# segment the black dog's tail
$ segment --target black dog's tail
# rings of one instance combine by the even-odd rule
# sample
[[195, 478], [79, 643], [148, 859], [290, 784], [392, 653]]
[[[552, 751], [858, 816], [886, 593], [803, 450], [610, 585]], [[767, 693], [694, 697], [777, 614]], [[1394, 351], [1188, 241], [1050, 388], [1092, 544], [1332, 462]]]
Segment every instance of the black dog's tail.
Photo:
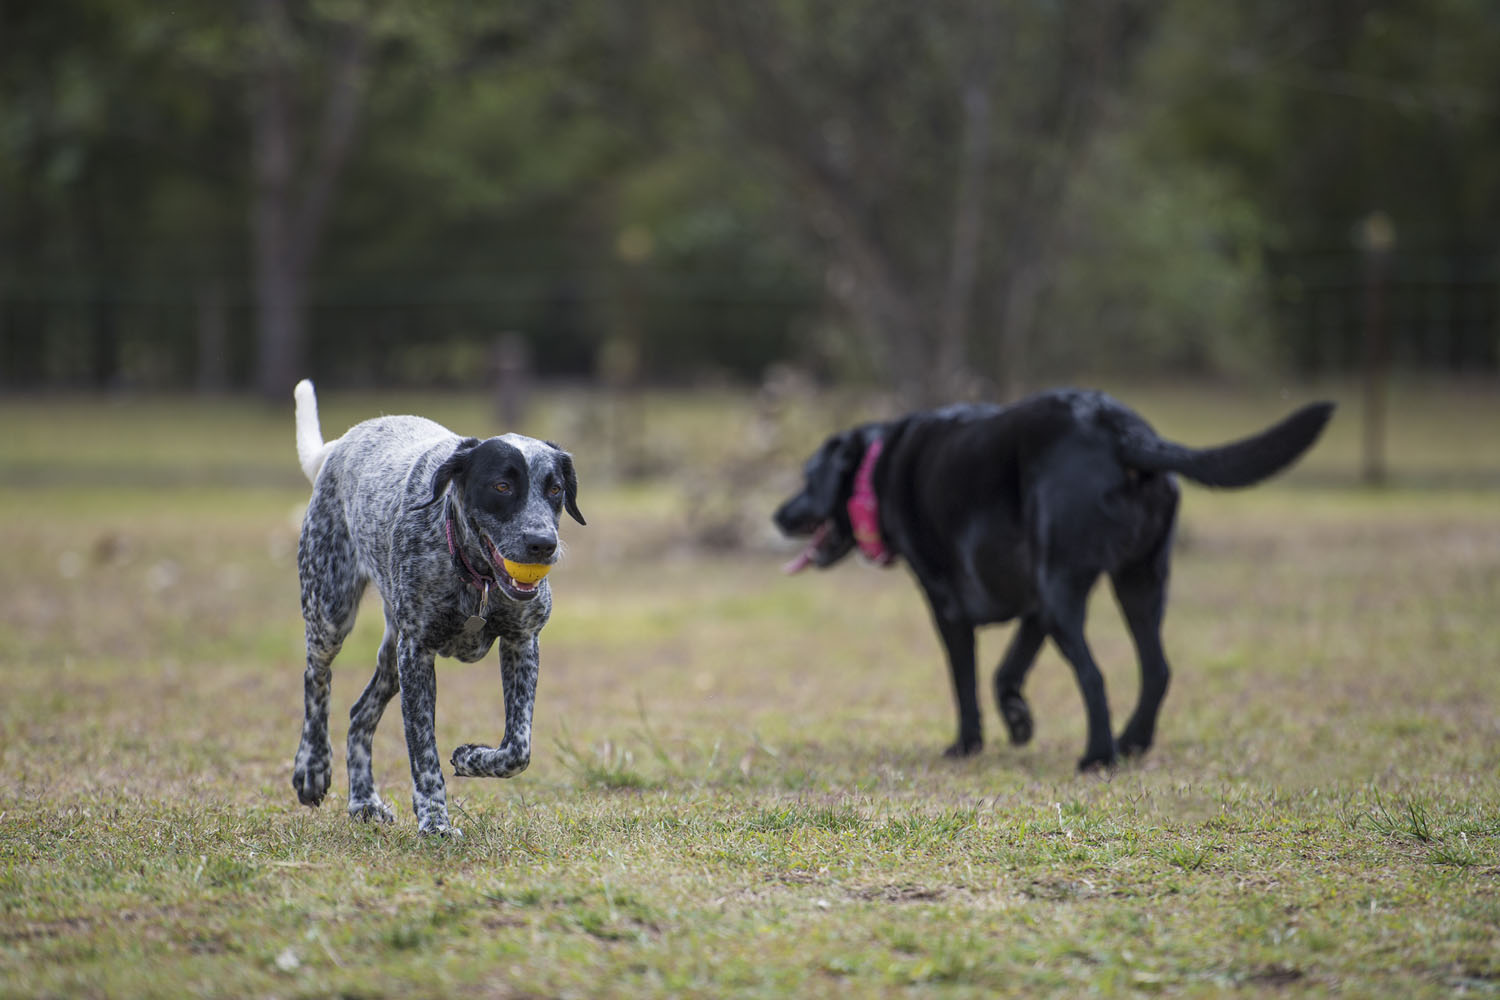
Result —
[[1321, 402], [1305, 406], [1271, 427], [1251, 437], [1213, 448], [1195, 449], [1161, 439], [1144, 427], [1133, 427], [1121, 436], [1121, 455], [1127, 465], [1146, 471], [1170, 471], [1179, 473], [1203, 485], [1214, 487], [1245, 487], [1260, 482], [1292, 464], [1315, 442], [1332, 415], [1335, 403]]

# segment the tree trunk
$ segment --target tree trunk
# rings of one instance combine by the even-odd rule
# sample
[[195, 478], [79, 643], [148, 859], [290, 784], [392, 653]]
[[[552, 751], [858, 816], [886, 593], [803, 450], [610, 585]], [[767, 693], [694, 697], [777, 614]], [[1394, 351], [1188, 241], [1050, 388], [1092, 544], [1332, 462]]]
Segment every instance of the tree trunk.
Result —
[[107, 277], [96, 278], [95, 287], [90, 298], [92, 348], [88, 375], [89, 387], [98, 390], [107, 390], [116, 387], [120, 379], [117, 310], [115, 298]]
[[835, 294], [879, 354], [878, 362], [903, 404], [912, 407], [928, 406], [936, 402], [933, 390], [934, 381], [930, 376], [932, 360], [917, 320], [918, 310], [911, 296], [898, 286], [887, 269], [872, 265], [850, 269], [835, 288]]
[[933, 394], [945, 398], [963, 394], [969, 373], [968, 352], [973, 302], [978, 271], [988, 190], [986, 182], [991, 162], [992, 100], [995, 61], [987, 46], [982, 56], [974, 59], [966, 71], [961, 94], [964, 128], [956, 181], [949, 271], [940, 314], [936, 359], [932, 373], [934, 379]]
[[284, 0], [256, 0], [254, 10], [261, 34], [252, 123], [252, 145], [254, 188], [253, 218], [257, 338], [256, 389], [263, 395], [276, 398], [289, 392], [302, 365], [302, 330], [300, 318], [305, 307], [294, 271], [291, 218], [294, 150], [290, 103], [290, 30]]
[[1030, 348], [1037, 312], [1047, 275], [1040, 261], [1017, 264], [1010, 272], [1001, 313], [999, 337], [1001, 347], [999, 381], [1003, 400], [1014, 400], [1025, 394], [1030, 384]]
[[1385, 212], [1375, 211], [1364, 220], [1361, 235], [1365, 257], [1365, 280], [1363, 368], [1363, 432], [1362, 479], [1368, 486], [1381, 486], [1386, 483], [1385, 434], [1389, 369], [1389, 347], [1386, 327], [1385, 294], [1392, 250], [1395, 244], [1395, 228]]
[[222, 279], [214, 278], [200, 284], [197, 297], [196, 334], [197, 356], [196, 360], [195, 383], [197, 391], [203, 394], [219, 394], [229, 388], [229, 369], [228, 365], [229, 335], [228, 304]]
[[368, 33], [363, 22], [347, 24], [330, 58], [330, 76], [314, 150], [299, 192], [297, 147], [291, 96], [295, 81], [292, 54], [293, 37], [285, 0], [255, 0], [254, 15], [261, 32], [252, 119], [253, 171], [255, 188], [253, 214], [257, 343], [256, 389], [269, 398], [282, 398], [306, 372], [306, 334], [309, 274], [340, 173], [352, 147], [369, 56]]

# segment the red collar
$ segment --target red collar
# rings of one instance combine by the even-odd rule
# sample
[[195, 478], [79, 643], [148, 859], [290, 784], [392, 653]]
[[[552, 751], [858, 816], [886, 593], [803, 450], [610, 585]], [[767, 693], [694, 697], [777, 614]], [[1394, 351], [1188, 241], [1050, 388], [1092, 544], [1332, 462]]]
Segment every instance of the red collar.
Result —
[[455, 546], [453, 534], [453, 524], [450, 512], [445, 509], [445, 532], [450, 555], [456, 554], [471, 577], [470, 583], [478, 589], [487, 591], [491, 582], [495, 582], [498, 588], [498, 582], [476, 571], [469, 561], [461, 548]]
[[896, 556], [884, 544], [879, 525], [879, 506], [873, 483], [873, 475], [876, 462], [883, 449], [883, 440], [877, 437], [871, 441], [857, 470], [852, 491], [847, 504], [847, 511], [856, 542], [862, 554], [877, 566], [889, 566]]

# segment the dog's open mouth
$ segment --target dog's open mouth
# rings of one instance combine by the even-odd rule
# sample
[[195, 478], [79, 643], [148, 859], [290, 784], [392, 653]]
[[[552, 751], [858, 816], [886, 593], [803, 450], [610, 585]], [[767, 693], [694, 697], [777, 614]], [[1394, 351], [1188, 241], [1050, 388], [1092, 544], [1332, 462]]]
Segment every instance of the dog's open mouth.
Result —
[[825, 520], [815, 529], [803, 551], [782, 566], [783, 572], [789, 575], [800, 572], [810, 565], [816, 564], [820, 566], [826, 564], [827, 560], [825, 552], [833, 527], [832, 520]]
[[511, 575], [506, 568], [506, 560], [502, 557], [493, 541], [486, 535], [480, 534], [484, 541], [494, 577], [502, 593], [514, 600], [527, 601], [535, 597], [541, 585], [542, 578], [529, 582], [522, 582]]

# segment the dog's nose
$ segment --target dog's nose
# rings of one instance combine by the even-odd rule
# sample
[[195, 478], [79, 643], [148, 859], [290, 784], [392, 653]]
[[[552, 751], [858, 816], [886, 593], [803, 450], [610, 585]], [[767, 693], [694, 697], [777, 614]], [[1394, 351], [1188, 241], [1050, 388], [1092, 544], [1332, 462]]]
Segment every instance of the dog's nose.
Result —
[[522, 539], [528, 557], [534, 561], [539, 561], [549, 558], [555, 553], [557, 545], [556, 535], [526, 534]]
[[783, 532], [789, 534], [795, 534], [804, 522], [811, 520], [801, 508], [800, 500], [802, 499], [800, 495], [784, 502], [773, 514], [773, 523]]

